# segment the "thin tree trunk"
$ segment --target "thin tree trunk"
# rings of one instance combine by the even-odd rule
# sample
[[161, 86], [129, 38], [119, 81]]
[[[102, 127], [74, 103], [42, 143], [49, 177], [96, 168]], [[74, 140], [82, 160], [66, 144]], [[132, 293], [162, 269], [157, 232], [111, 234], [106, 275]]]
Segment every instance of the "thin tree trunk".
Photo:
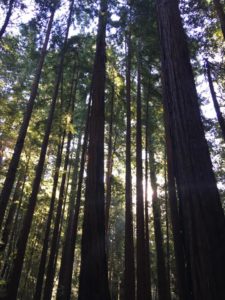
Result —
[[151, 181], [153, 194], [152, 199], [153, 213], [154, 221], [155, 241], [156, 245], [157, 263], [157, 268], [158, 288], [158, 292], [159, 300], [171, 299], [170, 298], [169, 289], [167, 279], [166, 267], [165, 258], [165, 254], [163, 248], [163, 240], [161, 224], [161, 212], [160, 207], [158, 202], [157, 189], [156, 179], [155, 175], [155, 171], [153, 171], [153, 163], [151, 160], [151, 154], [150, 157], [150, 167]]
[[169, 223], [169, 217], [168, 200], [168, 188], [167, 179], [167, 175], [166, 154], [165, 157], [165, 162], [164, 160], [165, 165], [164, 167], [165, 171], [164, 176], [165, 184], [164, 188], [165, 192], [165, 211], [166, 217], [165, 215], [166, 221], [166, 261], [167, 279], [169, 289], [169, 293], [171, 294], [170, 275], [170, 240]]
[[33, 300], [40, 300], [42, 291], [44, 277], [46, 261], [47, 259], [47, 255], [49, 240], [51, 224], [52, 219], [54, 210], [56, 194], [57, 186], [58, 186], [59, 172], [61, 164], [63, 147], [64, 146], [65, 130], [64, 131], [64, 132], [58, 146], [54, 175], [52, 193], [50, 202], [50, 206], [46, 223], [45, 229], [45, 233], [41, 255], [38, 272], [35, 290], [35, 294], [34, 295]]
[[215, 92], [212, 78], [211, 73], [211, 69], [210, 64], [207, 59], [206, 62], [206, 69], [208, 80], [210, 90], [213, 102], [217, 117], [222, 133], [222, 135], [225, 142], [225, 120], [221, 112], [219, 104], [217, 100], [217, 97]]
[[150, 243], [149, 238], [150, 240], [149, 226], [149, 222], [148, 203], [148, 121], [148, 109], [149, 111], [148, 103], [148, 99], [147, 97], [146, 106], [146, 123], [145, 142], [145, 239], [146, 259], [146, 271], [147, 291], [147, 298], [148, 300], [152, 300], [151, 283], [151, 270]]
[[134, 253], [134, 248], [133, 225], [132, 198], [132, 192], [131, 157], [131, 73], [131, 33], [129, 30], [127, 37], [127, 47], [126, 70], [126, 115], [127, 119], [126, 124], [126, 160], [125, 195], [125, 250], [125, 259], [124, 282], [124, 300], [135, 300], [135, 276]]
[[213, 0], [214, 5], [219, 19], [221, 27], [222, 33], [225, 40], [225, 15], [223, 5], [220, 0]]
[[15, 179], [18, 165], [20, 160], [20, 158], [24, 143], [27, 131], [31, 117], [35, 100], [36, 98], [42, 70], [46, 54], [46, 52], [49, 40], [53, 22], [55, 10], [53, 8], [50, 18], [47, 29], [43, 46], [41, 52], [34, 79], [32, 85], [30, 96], [27, 105], [19, 132], [12, 158], [10, 162], [5, 181], [1, 192], [0, 199], [0, 229], [2, 224], [6, 208], [10, 198], [11, 193]]
[[110, 112], [109, 131], [109, 136], [108, 149], [107, 166], [106, 185], [106, 201], [105, 220], [106, 236], [108, 235], [109, 225], [109, 214], [111, 202], [111, 194], [112, 178], [113, 158], [113, 148], [112, 141], [113, 127], [113, 123], [114, 103], [114, 98], [115, 94], [114, 87], [114, 81], [112, 85], [112, 89], [111, 94], [112, 92], [110, 107]]
[[166, 264], [165, 259], [165, 255], [163, 247], [163, 236], [161, 222], [161, 212], [159, 200], [158, 198], [157, 187], [156, 170], [154, 154], [154, 147], [152, 135], [152, 128], [149, 128], [149, 159], [150, 171], [150, 175], [152, 190], [152, 200], [153, 216], [155, 236], [156, 251], [157, 259], [157, 264], [158, 294], [159, 300], [170, 300], [171, 298], [169, 291], [169, 287], [167, 279]]
[[196, 300], [200, 299], [209, 300], [217, 299], [220, 300], [225, 299], [225, 287], [223, 279], [225, 276], [225, 219], [216, 183], [215, 177], [213, 173], [208, 147], [205, 137], [198, 103], [198, 99], [185, 34], [183, 29], [177, 0], [172, 0], [165, 4], [165, 0], [157, 0], [157, 11], [162, 57], [162, 73], [164, 100], [164, 105], [168, 118], [167, 126], [172, 143], [173, 163], [176, 163], [175, 175], [180, 204], [180, 211], [184, 232], [186, 251], [186, 255], [190, 263], [190, 268], [192, 277], [193, 293], [193, 298]]
[[[136, 135], [136, 213], [137, 247], [137, 300], [147, 300], [148, 292], [149, 294], [146, 273], [146, 252], [145, 233], [144, 210], [143, 187], [143, 178], [142, 155], [142, 114], [141, 109], [142, 111], [141, 102], [141, 76], [140, 72], [141, 64], [140, 57], [140, 53], [138, 50], [138, 59], [137, 82], [137, 112]], [[140, 42], [138, 46], [140, 49]]]
[[16, 3], [16, 0], [10, 0], [9, 2], [8, 11], [7, 11], [5, 19], [3, 24], [0, 30], [0, 41], [2, 38], [3, 34], [4, 34], [7, 27], [9, 23], [10, 18], [12, 14], [14, 4]]
[[109, 300], [110, 298], [108, 283], [107, 265], [105, 241], [105, 212], [104, 189], [104, 104], [105, 82], [105, 64], [106, 60], [105, 41], [107, 17], [107, 0], [101, 0], [96, 47], [96, 52], [93, 73], [92, 103], [90, 119], [90, 129], [88, 155], [87, 176], [83, 227], [81, 257], [81, 262], [80, 281], [78, 299], [83, 300], [89, 299], [96, 300]]
[[16, 300], [23, 263], [24, 259], [25, 251], [30, 229], [36, 204], [37, 199], [37, 195], [39, 190], [43, 169], [44, 165], [47, 148], [52, 125], [55, 108], [62, 74], [64, 58], [68, 37], [69, 29], [72, 19], [72, 14], [73, 10], [74, 0], [71, 3], [69, 17], [67, 22], [67, 26], [63, 49], [61, 55], [57, 74], [54, 89], [53, 95], [46, 126], [45, 133], [43, 141], [40, 155], [38, 163], [36, 168], [36, 172], [32, 188], [32, 192], [29, 199], [27, 211], [25, 215], [23, 224], [22, 229], [20, 233], [17, 245], [17, 252], [14, 260], [12, 272], [8, 284], [7, 291], [7, 295], [5, 299], [12, 300]]
[[[67, 139], [67, 146], [65, 159], [64, 164], [62, 179], [61, 183], [59, 196], [58, 203], [55, 220], [54, 228], [53, 232], [51, 245], [49, 258], [46, 275], [46, 279], [43, 299], [46, 300], [51, 299], [52, 292], [55, 272], [54, 263], [56, 262], [57, 244], [58, 241], [60, 237], [60, 220], [63, 215], [62, 213], [63, 209], [63, 201], [65, 193], [65, 189], [66, 179], [68, 172], [69, 158], [71, 141], [72, 139], [72, 133], [73, 132], [69, 131]], [[72, 107], [72, 115], [73, 117], [74, 109], [74, 102], [73, 100]], [[71, 123], [73, 123], [73, 118], [71, 118]]]

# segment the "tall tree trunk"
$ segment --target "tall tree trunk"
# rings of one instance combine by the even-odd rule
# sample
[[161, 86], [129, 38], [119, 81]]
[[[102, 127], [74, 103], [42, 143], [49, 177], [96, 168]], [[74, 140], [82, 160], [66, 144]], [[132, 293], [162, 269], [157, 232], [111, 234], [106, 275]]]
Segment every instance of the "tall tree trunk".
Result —
[[[86, 158], [88, 139], [89, 123], [89, 119], [91, 103], [91, 99], [90, 97], [87, 112], [85, 128], [84, 141], [82, 147], [82, 152], [81, 156], [78, 182], [77, 191], [76, 202], [75, 207], [71, 216], [71, 221], [69, 218], [68, 225], [65, 240], [63, 248], [61, 263], [60, 267], [58, 287], [57, 294], [57, 300], [63, 299], [64, 300], [70, 300], [71, 294], [71, 288], [72, 276], [74, 260], [74, 252], [77, 238], [78, 220], [79, 215], [80, 211], [81, 198], [83, 179]], [[71, 190], [71, 198], [74, 196]]]
[[106, 185], [106, 201], [105, 216], [105, 220], [106, 236], [108, 235], [109, 225], [109, 214], [111, 202], [111, 194], [112, 178], [113, 158], [113, 147], [112, 142], [113, 126], [113, 122], [114, 104], [114, 100], [115, 94], [114, 87], [114, 83], [113, 81], [112, 85], [110, 109], [110, 113], [109, 130], [108, 152], [107, 162], [107, 166]]
[[135, 276], [134, 253], [134, 248], [133, 225], [132, 197], [131, 159], [131, 73], [131, 32], [129, 31], [127, 35], [127, 47], [126, 70], [126, 115], [127, 119], [126, 124], [126, 159], [125, 196], [125, 201], [126, 205], [125, 212], [125, 259], [124, 282], [124, 300], [135, 300]]
[[[141, 80], [140, 67], [141, 69], [140, 54], [138, 50], [138, 59], [137, 82], [137, 112], [136, 135], [136, 213], [137, 247], [137, 300], [147, 300], [148, 291], [148, 287], [146, 275], [146, 254], [145, 233], [144, 210], [143, 187], [143, 179], [142, 156], [142, 128], [141, 95]], [[138, 46], [140, 49], [140, 42]]]
[[225, 40], [225, 15], [223, 5], [220, 0], [213, 0], [214, 5], [219, 19], [221, 27], [222, 33]]
[[12, 158], [10, 162], [5, 181], [1, 192], [0, 199], [0, 229], [2, 224], [6, 208], [8, 203], [15, 179], [18, 165], [20, 160], [20, 158], [24, 143], [27, 131], [31, 117], [35, 100], [37, 95], [38, 88], [42, 70], [46, 54], [47, 47], [49, 40], [51, 30], [54, 17], [55, 10], [53, 10], [51, 14], [47, 29], [43, 46], [41, 52], [34, 79], [32, 85], [30, 96], [23, 119], [19, 132]]
[[99, 18], [96, 48], [96, 52], [93, 73], [92, 103], [90, 119], [90, 129], [88, 155], [87, 176], [83, 227], [81, 257], [81, 262], [80, 281], [78, 299], [83, 300], [89, 299], [96, 300], [109, 300], [110, 298], [108, 283], [105, 237], [105, 212], [104, 189], [104, 102], [105, 80], [105, 63], [106, 59], [105, 42], [107, 15], [107, 0], [101, 0]]
[[25, 251], [30, 229], [36, 204], [39, 189], [43, 170], [47, 148], [52, 125], [55, 108], [62, 74], [64, 58], [68, 37], [69, 29], [72, 19], [74, 0], [72, 0], [70, 8], [69, 19], [68, 17], [66, 33], [63, 48], [62, 50], [55, 83], [53, 95], [48, 117], [40, 155], [38, 163], [36, 169], [35, 177], [33, 182], [32, 191], [28, 203], [27, 211], [25, 215], [23, 225], [19, 237], [17, 244], [17, 251], [16, 255], [14, 259], [13, 267], [7, 288], [7, 295], [5, 299], [11, 300], [15, 300], [17, 297], [18, 288], [24, 259]]
[[151, 266], [150, 247], [150, 243], [149, 222], [148, 203], [148, 147], [148, 120], [149, 116], [148, 115], [148, 109], [149, 111], [148, 103], [148, 99], [147, 97], [146, 106], [146, 123], [145, 142], [145, 239], [146, 259], [146, 272], [147, 290], [147, 298], [148, 300], [152, 300], [151, 283]]
[[4, 22], [0, 30], [0, 41], [2, 38], [3, 34], [4, 34], [7, 27], [9, 23], [10, 18], [12, 14], [14, 4], [16, 3], [16, 0], [10, 0], [9, 3], [8, 8]]
[[168, 175], [168, 198], [170, 209], [171, 221], [173, 236], [174, 247], [176, 268], [176, 282], [178, 290], [179, 300], [189, 300], [193, 299], [192, 293], [192, 289], [189, 276], [188, 275], [189, 262], [186, 260], [188, 259], [185, 255], [184, 239], [183, 234], [183, 228], [180, 215], [179, 214], [178, 204], [177, 193], [175, 185], [175, 174], [173, 158], [172, 143], [169, 130], [168, 123], [168, 112], [164, 107], [165, 134], [166, 140], [167, 171]]
[[52, 237], [51, 245], [48, 264], [46, 274], [46, 279], [44, 291], [43, 300], [46, 300], [51, 299], [52, 292], [54, 279], [55, 271], [54, 265], [56, 261], [57, 244], [60, 237], [59, 233], [61, 232], [59, 231], [60, 225], [60, 221], [62, 217], [63, 206], [63, 202], [65, 193], [65, 187], [66, 179], [68, 171], [69, 158], [71, 141], [72, 137], [72, 133], [70, 132], [68, 133], [67, 142], [66, 154], [65, 158], [63, 172], [59, 195], [58, 203], [56, 212], [55, 221]]
[[56, 194], [57, 186], [58, 186], [59, 172], [61, 164], [63, 147], [64, 145], [64, 140], [66, 131], [64, 129], [64, 132], [58, 146], [57, 155], [56, 159], [54, 175], [52, 193], [50, 202], [50, 206], [46, 223], [45, 229], [45, 233], [41, 255], [38, 271], [36, 284], [34, 298], [33, 296], [33, 300], [40, 300], [42, 291], [44, 277], [46, 261], [47, 259], [47, 255], [49, 240], [51, 224], [52, 219], [54, 210]]
[[209, 300], [216, 299], [221, 300], [225, 298], [225, 286], [223, 280], [225, 276], [225, 222], [224, 215], [212, 168], [208, 147], [204, 134], [198, 103], [198, 98], [194, 81], [186, 39], [181, 20], [178, 5], [178, 1], [174, 0], [167, 2], [163, 0], [157, 0], [157, 12], [162, 54], [162, 74], [164, 98], [164, 106], [168, 117], [167, 128], [172, 142], [173, 160], [176, 164], [175, 175], [180, 203], [180, 208], [184, 230], [186, 253], [189, 257], [193, 289], [193, 298], [196, 300], [200, 299]]
[[152, 128], [149, 128], [149, 155], [150, 175], [152, 191], [152, 198], [153, 218], [154, 224], [155, 240], [156, 248], [157, 264], [158, 294], [159, 300], [170, 300], [171, 298], [169, 291], [169, 286], [167, 278], [166, 266], [165, 255], [163, 247], [163, 236], [161, 222], [161, 212], [160, 205], [158, 197], [157, 187], [156, 170], [154, 154], [154, 146], [152, 132]]
[[[69, 173], [68, 169], [69, 163], [70, 149], [72, 137], [73, 136], [71, 131], [68, 132], [67, 143], [66, 154], [65, 158], [62, 178], [59, 195], [58, 204], [56, 212], [55, 222], [53, 232], [49, 258], [47, 269], [46, 279], [43, 299], [50, 299], [52, 294], [53, 285], [55, 272], [55, 268], [54, 266], [56, 262], [57, 248], [58, 242], [60, 238], [60, 220], [63, 218], [64, 214], [63, 201], [65, 197], [63, 196], [67, 193], [66, 184], [66, 178], [69, 177]], [[71, 115], [69, 124], [72, 128], [73, 124], [74, 110], [75, 104], [76, 92], [78, 81], [78, 77], [74, 78], [77, 72], [77, 76], [78, 76], [77, 69], [77, 62], [75, 61], [71, 85], [69, 110]], [[69, 210], [71, 210], [71, 206], [70, 204]]]
[[217, 117], [222, 133], [222, 135], [225, 142], [225, 120], [221, 112], [219, 104], [217, 100], [216, 92], [215, 92], [212, 78], [211, 73], [211, 69], [210, 64], [207, 59], [206, 62], [206, 69], [208, 80], [210, 90], [213, 102]]

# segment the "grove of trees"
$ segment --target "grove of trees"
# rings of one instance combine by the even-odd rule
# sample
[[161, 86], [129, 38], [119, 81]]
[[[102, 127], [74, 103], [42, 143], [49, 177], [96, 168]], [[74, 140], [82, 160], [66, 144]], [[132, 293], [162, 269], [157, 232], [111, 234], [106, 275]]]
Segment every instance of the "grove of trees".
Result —
[[225, 300], [225, 186], [225, 79], [225, 42], [225, 3], [221, 0], [97, 0], [2, 0], [0, 4], [0, 292], [0, 299], [9, 300], [73, 300]]

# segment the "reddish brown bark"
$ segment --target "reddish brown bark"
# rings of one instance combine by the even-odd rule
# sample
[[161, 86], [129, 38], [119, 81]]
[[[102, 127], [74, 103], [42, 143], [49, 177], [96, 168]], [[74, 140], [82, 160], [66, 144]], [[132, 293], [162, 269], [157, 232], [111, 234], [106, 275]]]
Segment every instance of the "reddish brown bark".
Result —
[[178, 5], [178, 1], [174, 0], [167, 2], [163, 0], [157, 0], [157, 10], [162, 58], [162, 73], [164, 97], [164, 105], [168, 115], [168, 126], [170, 137], [172, 141], [173, 161], [175, 165], [176, 162], [175, 175], [180, 204], [180, 208], [185, 240], [186, 254], [190, 263], [193, 291], [193, 299], [198, 299], [211, 300], [216, 299], [221, 300], [225, 298], [225, 286], [222, 278], [225, 278], [225, 222], [224, 215], [212, 168], [208, 147], [204, 134], [198, 103], [198, 98], [194, 81], [186, 39], [181, 20]]
[[107, 266], [105, 240], [105, 212], [104, 189], [104, 104], [105, 82], [105, 64], [106, 60], [105, 41], [107, 17], [107, 0], [101, 0], [100, 8], [98, 29], [96, 45], [96, 50], [92, 83], [92, 104], [90, 118], [89, 144], [88, 153], [87, 175], [85, 201], [81, 256], [81, 262], [80, 281], [78, 299], [83, 300], [91, 299], [94, 300], [110, 300], [108, 284]]

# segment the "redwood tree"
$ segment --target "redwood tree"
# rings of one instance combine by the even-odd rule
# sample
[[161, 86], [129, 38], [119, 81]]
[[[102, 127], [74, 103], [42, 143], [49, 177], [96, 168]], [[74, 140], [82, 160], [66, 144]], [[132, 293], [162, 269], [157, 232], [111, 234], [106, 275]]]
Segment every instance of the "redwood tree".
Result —
[[207, 143], [205, 137], [199, 109], [198, 100], [186, 39], [182, 24], [177, 0], [172, 0], [169, 2], [162, 0], [157, 0], [157, 13], [161, 48], [162, 74], [164, 98], [164, 106], [168, 116], [168, 120], [167, 124], [173, 147], [173, 161], [175, 166], [175, 176], [178, 192], [185, 239], [186, 254], [189, 258], [193, 289], [193, 298], [209, 300], [216, 299], [225, 299], [225, 286], [223, 280], [225, 276], [225, 224], [224, 213], [221, 204], [212, 167]]
[[107, 17], [107, 0], [101, 0], [100, 5], [99, 19], [96, 46], [96, 50], [93, 73], [92, 84], [92, 104], [90, 118], [89, 145], [88, 152], [87, 177], [86, 185], [84, 215], [81, 255], [81, 263], [79, 293], [78, 300], [84, 300], [90, 299], [95, 300], [110, 300], [108, 284], [107, 265], [105, 245], [105, 212], [104, 189], [104, 104], [105, 82], [105, 66], [106, 60], [105, 41]]

